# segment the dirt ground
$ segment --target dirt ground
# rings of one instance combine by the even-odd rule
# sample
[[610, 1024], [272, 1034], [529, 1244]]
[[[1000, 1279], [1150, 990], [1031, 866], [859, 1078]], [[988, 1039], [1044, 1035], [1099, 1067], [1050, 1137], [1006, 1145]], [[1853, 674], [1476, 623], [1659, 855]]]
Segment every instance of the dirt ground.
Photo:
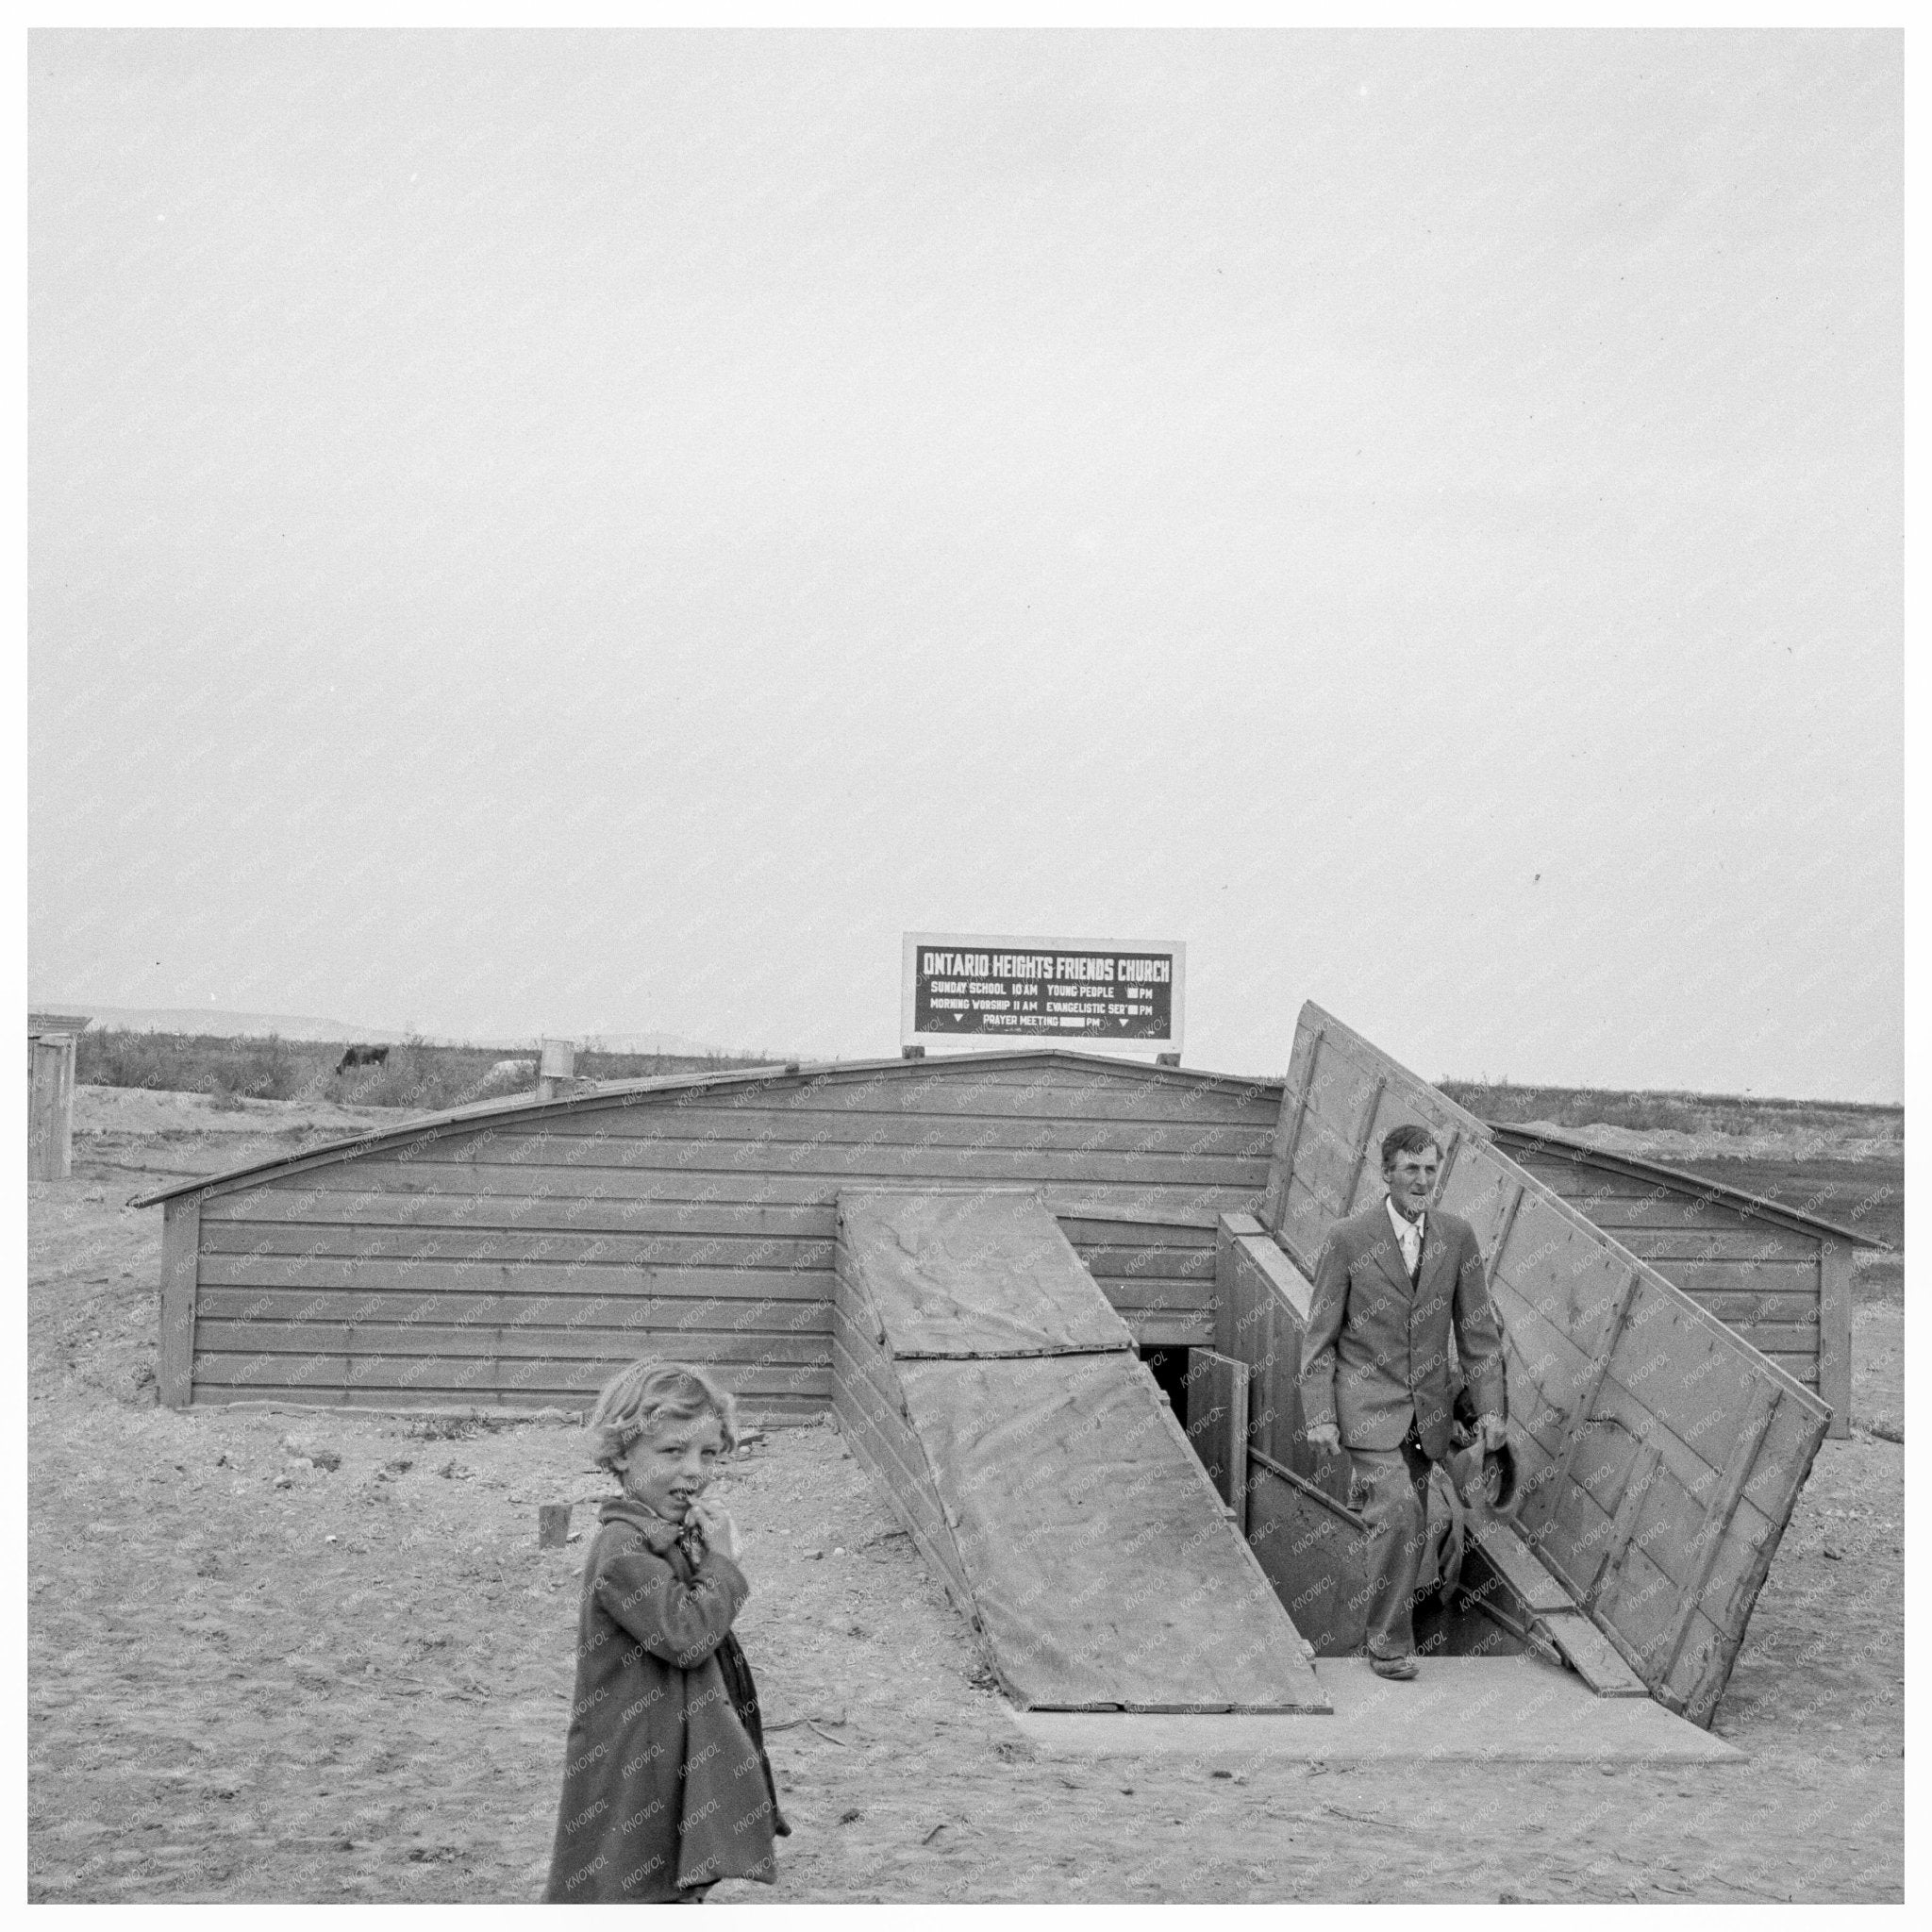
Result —
[[[242, 1114], [82, 1088], [74, 1179], [30, 1189], [29, 1885], [34, 1900], [523, 1901], [541, 1890], [558, 1792], [581, 1543], [538, 1548], [537, 1504], [604, 1494], [575, 1427], [537, 1422], [501, 1428], [330, 1411], [171, 1411], [155, 1406], [154, 1356], [161, 1214], [123, 1205], [163, 1174], [209, 1172], [352, 1129], [343, 1112], [262, 1103]], [[724, 1479], [756, 1591], [739, 1628], [763, 1690], [782, 1797], [792, 1824], [775, 1888], [726, 1884], [719, 1901], [1893, 1900], [1903, 1899], [1903, 1448], [1869, 1426], [1903, 1431], [1903, 1291], [1895, 1271], [1861, 1294], [1855, 1325], [1855, 1436], [1824, 1444], [1772, 1571], [1715, 1728], [1751, 1756], [1729, 1767], [1333, 1767], [1171, 1757], [1068, 1761], [1035, 1756], [1005, 1716], [967, 1631], [829, 1426], [776, 1431], [738, 1457]]]

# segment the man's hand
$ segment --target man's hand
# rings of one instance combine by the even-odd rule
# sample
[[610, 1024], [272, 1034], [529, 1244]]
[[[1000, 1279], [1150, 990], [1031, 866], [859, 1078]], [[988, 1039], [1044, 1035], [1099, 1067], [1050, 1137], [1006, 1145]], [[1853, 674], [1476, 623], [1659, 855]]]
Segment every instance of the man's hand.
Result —
[[740, 1542], [734, 1521], [729, 1513], [719, 1507], [700, 1501], [691, 1505], [690, 1514], [709, 1547], [735, 1562], [740, 1557]]
[[1339, 1427], [1335, 1423], [1324, 1423], [1310, 1426], [1305, 1431], [1306, 1440], [1310, 1449], [1319, 1455], [1331, 1457], [1340, 1453], [1341, 1447]]
[[1507, 1442], [1507, 1425], [1503, 1417], [1493, 1414], [1485, 1414], [1478, 1418], [1477, 1429], [1481, 1451], [1486, 1454], [1500, 1449]]

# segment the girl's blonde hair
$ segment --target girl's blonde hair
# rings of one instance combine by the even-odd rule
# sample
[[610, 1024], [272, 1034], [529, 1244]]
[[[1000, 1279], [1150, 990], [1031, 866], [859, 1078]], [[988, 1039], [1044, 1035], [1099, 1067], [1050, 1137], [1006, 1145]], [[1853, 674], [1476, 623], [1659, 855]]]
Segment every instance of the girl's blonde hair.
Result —
[[592, 1457], [597, 1465], [615, 1474], [615, 1464], [645, 1432], [660, 1423], [692, 1422], [708, 1414], [718, 1419], [726, 1451], [736, 1447], [738, 1433], [734, 1398], [704, 1371], [692, 1365], [646, 1359], [632, 1362], [605, 1384], [584, 1424], [593, 1435]]

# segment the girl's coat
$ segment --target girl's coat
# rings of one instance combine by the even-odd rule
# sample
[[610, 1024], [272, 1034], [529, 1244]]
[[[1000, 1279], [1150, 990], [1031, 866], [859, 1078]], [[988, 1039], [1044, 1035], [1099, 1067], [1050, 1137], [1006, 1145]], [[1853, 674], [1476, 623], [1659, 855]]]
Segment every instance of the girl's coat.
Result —
[[730, 1628], [750, 1590], [737, 1564], [639, 1505], [624, 1499], [606, 1502], [583, 1575], [575, 1695], [567, 1741], [564, 1785], [546, 1899], [552, 1902], [665, 1902], [725, 1877], [775, 1878], [774, 1834], [788, 1835], [762, 1747], [755, 1690]]

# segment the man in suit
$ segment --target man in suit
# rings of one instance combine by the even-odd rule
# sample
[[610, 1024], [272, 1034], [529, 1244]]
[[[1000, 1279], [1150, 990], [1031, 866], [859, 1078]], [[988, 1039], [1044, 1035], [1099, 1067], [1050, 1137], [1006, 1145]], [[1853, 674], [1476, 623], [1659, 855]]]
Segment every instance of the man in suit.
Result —
[[1501, 1338], [1474, 1231], [1464, 1220], [1430, 1206], [1440, 1171], [1441, 1150], [1427, 1129], [1406, 1124], [1386, 1136], [1381, 1150], [1386, 1200], [1333, 1227], [1318, 1261], [1302, 1359], [1301, 1391], [1307, 1443], [1320, 1454], [1349, 1449], [1361, 1509], [1370, 1525], [1367, 1647], [1372, 1669], [1387, 1678], [1417, 1676], [1411, 1613], [1424, 1541], [1426, 1487], [1432, 1462], [1446, 1462], [1453, 1447], [1451, 1332], [1485, 1452], [1502, 1448], [1506, 1435], [1507, 1401]]

